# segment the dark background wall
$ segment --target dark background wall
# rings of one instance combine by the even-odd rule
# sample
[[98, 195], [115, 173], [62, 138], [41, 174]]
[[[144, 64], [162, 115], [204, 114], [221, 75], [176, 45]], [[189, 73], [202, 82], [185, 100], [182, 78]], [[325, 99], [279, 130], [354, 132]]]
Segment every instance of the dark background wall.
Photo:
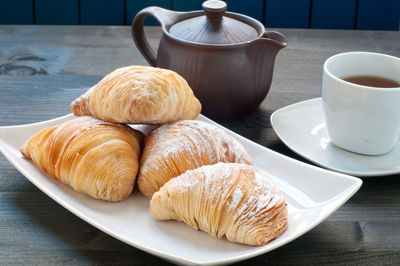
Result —
[[[227, 0], [228, 11], [243, 13], [253, 17], [263, 22], [268, 27], [307, 28], [342, 29], [381, 30], [399, 30], [400, 10], [400, 0]], [[201, 9], [202, 0], [0, 0], [0, 24], [35, 24], [90, 25], [129, 25], [137, 12], [145, 7], [154, 5], [180, 11]], [[157, 25], [155, 20], [147, 19], [146, 25]]]

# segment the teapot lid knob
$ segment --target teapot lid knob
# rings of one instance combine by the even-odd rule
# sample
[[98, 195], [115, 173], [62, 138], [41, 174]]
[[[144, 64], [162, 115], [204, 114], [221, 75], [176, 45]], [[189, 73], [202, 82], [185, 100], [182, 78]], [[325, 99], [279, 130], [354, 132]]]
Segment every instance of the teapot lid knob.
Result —
[[217, 21], [221, 20], [223, 15], [227, 9], [227, 5], [224, 1], [216, 0], [207, 0], [209, 1], [205, 1], [202, 5], [204, 12], [205, 12], [208, 19], [213, 21]]

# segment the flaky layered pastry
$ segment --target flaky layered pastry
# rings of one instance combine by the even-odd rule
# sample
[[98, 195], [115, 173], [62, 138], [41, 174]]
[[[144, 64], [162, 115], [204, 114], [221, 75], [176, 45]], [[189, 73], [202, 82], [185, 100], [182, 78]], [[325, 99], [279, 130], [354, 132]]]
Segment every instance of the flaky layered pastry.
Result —
[[185, 120], [163, 125], [149, 134], [145, 141], [145, 145], [140, 162], [140, 168], [138, 178], [138, 186], [140, 191], [147, 197], [151, 197], [153, 193], [157, 191], [169, 180], [189, 170], [197, 168], [204, 165], [210, 165], [219, 162], [231, 162], [252, 164], [251, 159], [243, 147], [232, 137], [216, 126], [205, 122], [192, 120]]
[[127, 126], [105, 122], [87, 116], [73, 119], [59, 125], [46, 128], [32, 136], [21, 148], [21, 153], [27, 158], [32, 160], [39, 167], [63, 183], [70, 186], [77, 191], [85, 193], [93, 197], [110, 201], [119, 201], [125, 199], [131, 194], [138, 169], [138, 162], [141, 148], [142, 134]]
[[70, 106], [73, 113], [78, 116], [90, 115], [105, 121], [123, 123], [146, 123], [155, 124], [187, 119], [193, 119], [197, 117], [201, 110], [201, 104], [194, 95], [186, 80], [179, 75], [174, 71], [158, 68], [142, 66], [129, 66], [127, 67], [119, 68], [107, 75], [98, 83], [84, 94], [72, 102]]
[[189, 171], [169, 181], [157, 192], [153, 196], [150, 203], [150, 210], [155, 219], [162, 220], [168, 220], [173, 219], [184, 222], [195, 229], [199, 229], [219, 238], [225, 236], [228, 240], [250, 245], [263, 245], [280, 235], [286, 229], [288, 216], [287, 206], [282, 194], [266, 174], [249, 165], [232, 163], [219, 163], [209, 166], [205, 166]]

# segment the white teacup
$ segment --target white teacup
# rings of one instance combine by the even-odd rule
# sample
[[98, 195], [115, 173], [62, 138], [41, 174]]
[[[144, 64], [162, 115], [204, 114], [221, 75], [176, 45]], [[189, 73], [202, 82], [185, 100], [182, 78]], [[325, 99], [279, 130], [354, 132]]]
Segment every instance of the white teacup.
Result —
[[389, 152], [398, 142], [400, 131], [400, 87], [390, 88], [382, 88], [359, 85], [342, 80], [352, 76], [375, 76], [393, 80], [400, 84], [400, 58], [382, 54], [366, 52], [348, 52], [333, 56], [325, 61], [323, 69], [323, 78], [322, 95], [326, 126], [331, 142], [338, 146], [353, 152], [369, 155], [379, 155]]

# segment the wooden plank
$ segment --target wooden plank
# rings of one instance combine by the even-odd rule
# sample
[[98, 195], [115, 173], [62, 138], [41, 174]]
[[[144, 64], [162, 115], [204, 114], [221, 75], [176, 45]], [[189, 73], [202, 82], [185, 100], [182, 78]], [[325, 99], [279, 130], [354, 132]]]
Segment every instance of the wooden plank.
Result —
[[81, 25], [124, 25], [124, 0], [80, 0], [80, 7]]
[[[127, 14], [127, 25], [131, 25], [132, 21], [136, 14], [137, 13], [144, 8], [150, 6], [158, 6], [164, 8], [171, 9], [171, 0], [143, 0], [139, 1], [135, 0], [126, 0], [127, 2], [127, 6], [126, 10]], [[159, 23], [154, 19], [150, 17], [147, 17], [145, 21], [145, 25], [159, 25]]]
[[266, 27], [291, 28], [308, 28], [309, 22], [310, 0], [267, 0], [265, 7], [265, 23]]
[[369, 30], [399, 30], [400, 10], [400, 0], [359, 0], [358, 10], [357, 25], [356, 29]]
[[58, 1], [50, 0], [35, 0], [36, 20], [36, 24], [45, 24], [68, 25], [74, 25], [79, 24], [79, 17], [78, 15], [79, 11], [78, 4], [78, 0], [56, 0]]
[[0, 0], [0, 24], [32, 24], [33, 22], [32, 0]]
[[313, 0], [311, 26], [311, 28], [336, 29], [353, 29], [355, 20], [356, 10], [356, 0], [334, 0], [336, 1], [328, 0]]

